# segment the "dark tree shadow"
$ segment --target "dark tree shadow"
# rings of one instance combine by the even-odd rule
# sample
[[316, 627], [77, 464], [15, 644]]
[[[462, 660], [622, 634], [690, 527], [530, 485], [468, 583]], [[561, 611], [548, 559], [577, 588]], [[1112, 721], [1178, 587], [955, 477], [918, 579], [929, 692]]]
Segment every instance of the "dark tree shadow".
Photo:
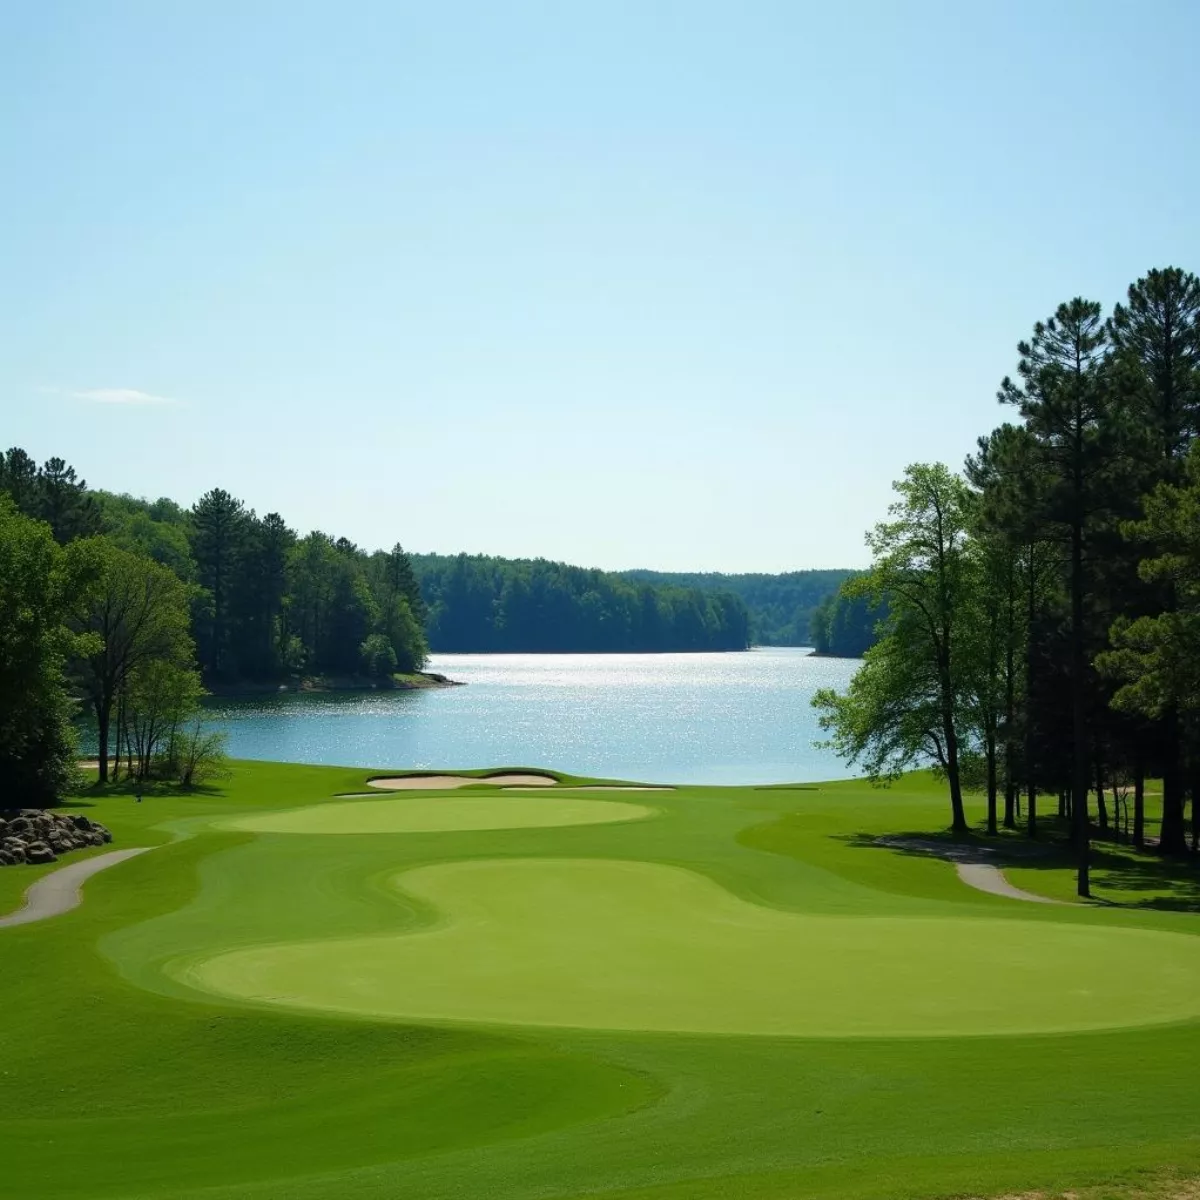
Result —
[[[899, 832], [882, 835], [862, 832], [841, 836], [837, 839], [852, 847], [958, 863], [971, 863], [1039, 870], [1060, 870], [1075, 865], [1075, 851], [1063, 837], [1050, 834], [1040, 841], [1030, 841], [1019, 833], [1006, 833], [994, 838], [944, 831]], [[1200, 913], [1200, 863], [1192, 859], [1165, 858], [1150, 850], [1141, 851], [1109, 842], [1093, 842], [1091, 858], [1093, 890], [1148, 894], [1139, 899], [1092, 896], [1093, 904], [1125, 909]]]

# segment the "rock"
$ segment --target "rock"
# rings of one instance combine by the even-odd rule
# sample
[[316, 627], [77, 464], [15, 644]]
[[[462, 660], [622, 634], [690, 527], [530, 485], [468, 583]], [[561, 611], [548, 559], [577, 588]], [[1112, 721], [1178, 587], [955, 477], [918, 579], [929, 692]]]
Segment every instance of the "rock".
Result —
[[112, 841], [112, 835], [105, 826], [80, 813], [59, 813], [32, 809], [0, 810], [0, 867], [28, 862], [53, 862], [61, 855], [92, 846], [102, 846]]

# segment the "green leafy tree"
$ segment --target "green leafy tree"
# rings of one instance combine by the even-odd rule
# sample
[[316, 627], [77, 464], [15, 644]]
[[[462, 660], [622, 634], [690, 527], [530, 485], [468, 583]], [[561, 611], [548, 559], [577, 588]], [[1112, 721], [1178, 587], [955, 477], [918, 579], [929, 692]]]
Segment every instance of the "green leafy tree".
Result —
[[817, 653], [838, 657], [859, 658], [875, 643], [880, 622], [886, 618], [886, 602], [876, 604], [870, 596], [863, 594], [852, 595], [844, 583], [838, 590], [825, 598], [813, 612], [810, 622], [810, 639]]
[[87, 647], [69, 627], [70, 615], [94, 583], [96, 569], [86, 556], [58, 547], [48, 525], [22, 515], [9, 497], [0, 495], [0, 792], [9, 803], [37, 805], [51, 804], [74, 777], [76, 746], [72, 722], [75, 709], [64, 673], [67, 656]]
[[372, 633], [366, 638], [359, 649], [363, 673], [373, 679], [380, 681], [391, 679], [397, 668], [397, 658], [389, 638], [381, 633]]
[[79, 684], [95, 715], [98, 737], [99, 781], [108, 780], [114, 708], [134, 678], [152, 662], [168, 662], [186, 668], [192, 664], [193, 645], [189, 630], [189, 589], [169, 569], [116, 546], [101, 536], [75, 543], [95, 567], [99, 579], [79, 618], [79, 630], [90, 636], [91, 648], [76, 662]]
[[100, 509], [101, 525], [99, 530], [121, 548], [146, 556], [169, 568], [185, 582], [193, 583], [196, 579], [196, 565], [192, 555], [189, 536], [190, 515], [165, 498], [152, 502], [106, 492], [95, 492], [94, 496]]
[[200, 718], [196, 717], [181, 731], [177, 741], [177, 767], [179, 784], [188, 789], [200, 786], [212, 780], [229, 776], [229, 765], [225, 747], [227, 739], [224, 731], [206, 728]]
[[970, 498], [966, 484], [941, 464], [912, 466], [894, 486], [900, 498], [889, 508], [890, 519], [877, 525], [867, 539], [873, 555], [872, 569], [849, 585], [850, 592], [888, 601], [889, 611], [877, 644], [869, 650], [847, 693], [840, 695], [828, 689], [818, 692], [813, 701], [833, 748], [849, 762], [861, 762], [871, 779], [887, 781], [928, 757], [939, 763], [949, 785], [952, 829], [959, 832], [967, 830], [960, 763], [967, 720], [970, 655], [966, 654], [964, 620], [973, 575], [967, 545]]
[[189, 665], [167, 658], [154, 658], [140, 662], [127, 679], [122, 699], [125, 735], [135, 776], [142, 781], [157, 773], [163, 775], [175, 772], [178, 767], [178, 744], [182, 731], [197, 712], [204, 691], [197, 671]]

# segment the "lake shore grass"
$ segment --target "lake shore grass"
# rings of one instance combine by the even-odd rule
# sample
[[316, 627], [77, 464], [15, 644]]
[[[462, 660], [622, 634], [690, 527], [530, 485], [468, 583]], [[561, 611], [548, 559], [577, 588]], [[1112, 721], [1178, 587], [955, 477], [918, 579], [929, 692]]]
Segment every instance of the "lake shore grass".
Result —
[[[11, 1112], [0, 1128], [0, 1155], [13, 1193], [57, 1200], [92, 1197], [186, 1200], [364, 1197], [602, 1197], [638, 1200], [996, 1196], [1181, 1197], [1200, 1170], [1200, 1138], [1193, 1125], [1200, 1023], [1192, 1016], [1149, 1025], [1135, 971], [1095, 1007], [1108, 1028], [1052, 1030], [1056, 995], [994, 981], [971, 999], [956, 992], [936, 1036], [865, 1036], [696, 1031], [685, 1021], [698, 974], [712, 970], [713, 1005], [736, 1016], [833, 964], [839, 946], [791, 941], [802, 924], [891, 922], [909, 938], [890, 984], [866, 964], [853, 1004], [883, 1025], [898, 988], [936, 1007], [969, 982], [943, 932], [960, 929], [965, 946], [1001, 925], [1032, 946], [1044, 938], [1096, 939], [1092, 960], [1121, 972], [1123, 939], [1173, 936], [1185, 958], [1197, 931], [1191, 870], [1113, 847], [1095, 878], [1100, 903], [1078, 908], [1020, 903], [965, 888], [948, 862], [881, 844], [879, 838], [943, 830], [948, 815], [940, 784], [920, 775], [882, 792], [860, 781], [777, 789], [689, 787], [626, 799], [655, 813], [627, 822], [394, 832], [282, 832], [273, 827], [316, 805], [328, 830], [380, 770], [240, 762], [220, 785], [188, 794], [163, 786], [137, 804], [123, 787], [89, 788], [69, 803], [112, 828], [116, 845], [156, 848], [90, 880], [80, 909], [46, 922], [0, 931], [0, 1062]], [[198, 987], [194, 967], [271, 946], [326, 947], [330, 987], [363, 973], [339, 958], [347, 946], [367, 944], [369, 965], [389, 938], [407, 952], [439, 929], [460, 938], [481, 895], [485, 920], [514, 905], [499, 943], [514, 971], [534, 968], [534, 950], [575, 934], [578, 970], [612, 968], [618, 991], [586, 1020], [553, 960], [515, 992], [509, 1013], [372, 1014], [313, 1002], [293, 978], [291, 1003]], [[460, 972], [487, 959], [487, 940], [418, 965], [425, 1003], [453, 994], [478, 1001]], [[1053, 855], [1007, 868], [1015, 884], [1046, 896], [1070, 890], [1070, 866]], [[1047, 1029], [1011, 1024], [983, 1034], [960, 1025], [970, 1006], [995, 1000]], [[698, 957], [663, 960], [663, 982], [640, 995], [627, 982], [689, 939]], [[44, 867], [0, 870], [0, 909], [7, 910]], [[761, 938], [767, 979], [719, 967]], [[482, 785], [451, 797], [519, 804], [522, 795]], [[531, 1021], [533, 1004], [567, 1014], [565, 1024]], [[623, 1005], [632, 1027], [605, 1028], [605, 1013]], [[403, 995], [403, 968], [380, 994]], [[378, 805], [406, 802], [381, 792]]]

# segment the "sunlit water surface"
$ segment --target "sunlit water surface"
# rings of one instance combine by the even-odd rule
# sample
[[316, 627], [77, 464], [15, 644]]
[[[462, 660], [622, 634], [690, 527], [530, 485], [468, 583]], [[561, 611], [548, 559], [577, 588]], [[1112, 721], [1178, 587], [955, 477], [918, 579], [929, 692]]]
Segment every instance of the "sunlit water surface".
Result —
[[465, 768], [494, 765], [543, 766], [581, 774], [656, 782], [729, 784], [816, 781], [851, 774], [835, 755], [813, 745], [821, 736], [810, 701], [819, 687], [845, 688], [858, 661], [815, 658], [802, 649], [766, 648], [744, 653], [641, 655], [434, 655], [429, 667], [468, 686], [412, 692], [288, 694], [263, 698], [210, 701], [208, 719], [228, 732], [228, 751], [235, 757], [312, 763], [404, 768]]

